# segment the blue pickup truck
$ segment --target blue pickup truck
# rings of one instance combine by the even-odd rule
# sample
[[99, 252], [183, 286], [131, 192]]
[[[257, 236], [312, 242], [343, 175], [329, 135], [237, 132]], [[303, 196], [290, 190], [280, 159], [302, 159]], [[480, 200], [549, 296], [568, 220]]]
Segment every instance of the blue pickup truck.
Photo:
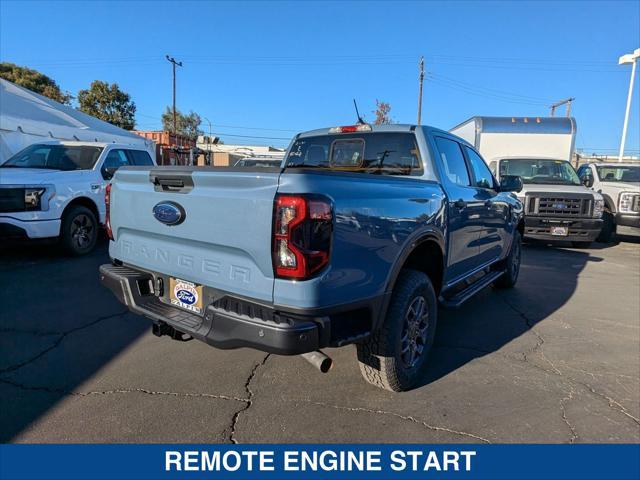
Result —
[[447, 132], [425, 126], [360, 124], [309, 131], [295, 136], [280, 167], [259, 169], [224, 167], [126, 167], [118, 170], [108, 190], [107, 226], [112, 263], [100, 266], [100, 280], [132, 311], [152, 320], [154, 333], [179, 340], [198, 339], [221, 349], [248, 347], [277, 354], [303, 356], [324, 372], [332, 361], [318, 349], [355, 344], [363, 377], [372, 384], [394, 391], [410, 389], [422, 378], [435, 334], [438, 303], [455, 307], [488, 285], [505, 288], [513, 286], [518, 278], [523, 227], [523, 207], [514, 194], [522, 188], [521, 178], [504, 176], [499, 185], [481, 157], [469, 143]]

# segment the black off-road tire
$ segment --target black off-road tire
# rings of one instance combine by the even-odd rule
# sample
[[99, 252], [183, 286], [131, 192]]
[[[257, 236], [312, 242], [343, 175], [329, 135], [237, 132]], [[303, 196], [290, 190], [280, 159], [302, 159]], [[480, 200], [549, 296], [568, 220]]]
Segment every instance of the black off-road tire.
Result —
[[99, 225], [95, 214], [89, 209], [79, 204], [68, 209], [65, 213], [62, 219], [60, 237], [62, 246], [67, 254], [74, 256], [79, 256], [84, 255], [92, 251], [96, 244], [99, 231]]
[[613, 235], [615, 231], [615, 222], [614, 217], [610, 211], [605, 210], [603, 214], [603, 224], [602, 229], [596, 241], [602, 243], [609, 243], [612, 239]]
[[503, 289], [514, 287], [518, 279], [520, 269], [522, 250], [522, 239], [519, 231], [515, 231], [513, 241], [508, 255], [504, 262], [504, 274], [497, 279], [494, 283], [495, 287]]
[[[403, 269], [396, 283], [384, 321], [380, 328], [375, 331], [368, 340], [357, 345], [357, 352], [360, 369], [363, 376], [368, 382], [378, 387], [395, 392], [408, 390], [415, 386], [423, 377], [434, 338], [437, 322], [437, 298], [431, 282], [427, 275], [419, 271]], [[424, 338], [420, 340], [421, 350], [415, 359], [415, 363], [407, 365], [405, 358], [410, 354], [412, 358], [417, 349], [402, 353], [403, 337], [407, 325], [411, 307], [416, 308], [416, 304], [422, 304], [420, 298], [424, 299], [424, 307], [427, 317], [424, 328], [418, 330], [423, 332]], [[411, 335], [407, 330], [407, 337]]]

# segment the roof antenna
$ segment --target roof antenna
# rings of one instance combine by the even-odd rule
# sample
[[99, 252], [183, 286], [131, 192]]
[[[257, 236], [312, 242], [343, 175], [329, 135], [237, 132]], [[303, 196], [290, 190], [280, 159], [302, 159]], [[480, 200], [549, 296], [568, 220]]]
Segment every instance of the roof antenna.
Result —
[[354, 97], [353, 101], [357, 117], [358, 124], [364, 125], [367, 124], [362, 118], [359, 113], [359, 112], [355, 98]]

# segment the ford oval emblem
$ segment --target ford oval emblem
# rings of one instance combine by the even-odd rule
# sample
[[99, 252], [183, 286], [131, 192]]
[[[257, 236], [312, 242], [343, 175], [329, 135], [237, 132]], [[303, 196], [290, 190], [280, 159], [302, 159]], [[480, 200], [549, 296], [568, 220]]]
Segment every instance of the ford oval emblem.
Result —
[[183, 222], [186, 215], [184, 210], [178, 203], [168, 201], [156, 204], [153, 208], [153, 216], [159, 221], [169, 226], [174, 226]]
[[193, 293], [187, 290], [183, 289], [179, 289], [176, 293], [176, 298], [184, 303], [185, 303], [189, 305], [193, 305], [197, 300], [197, 296]]

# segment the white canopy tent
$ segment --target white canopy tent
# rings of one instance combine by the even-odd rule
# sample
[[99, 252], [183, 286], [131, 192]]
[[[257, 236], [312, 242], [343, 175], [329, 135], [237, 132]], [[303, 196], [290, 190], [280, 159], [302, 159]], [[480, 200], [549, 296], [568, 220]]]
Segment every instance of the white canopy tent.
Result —
[[55, 140], [88, 141], [144, 145], [154, 159], [155, 157], [155, 147], [152, 141], [93, 117], [0, 78], [0, 164], [22, 149], [33, 143]]

